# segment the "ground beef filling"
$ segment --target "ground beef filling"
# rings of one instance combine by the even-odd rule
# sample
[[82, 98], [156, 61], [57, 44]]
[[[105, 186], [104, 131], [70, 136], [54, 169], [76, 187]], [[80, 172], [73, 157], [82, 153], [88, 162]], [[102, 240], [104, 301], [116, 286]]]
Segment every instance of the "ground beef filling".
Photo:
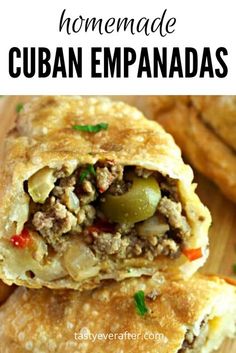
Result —
[[208, 322], [205, 319], [203, 322], [202, 320], [200, 334], [197, 336], [195, 336], [191, 330], [187, 330], [181, 349], [177, 352], [180, 353], [200, 353], [201, 349], [204, 345], [207, 339], [209, 330]]
[[[50, 245], [56, 249], [72, 235], [82, 235], [84, 240], [99, 258], [110, 256], [122, 259], [143, 256], [151, 260], [161, 254], [174, 258], [179, 256], [181, 244], [190, 236], [190, 228], [183, 212], [181, 204], [178, 199], [176, 183], [172, 180], [167, 178], [164, 180], [158, 173], [139, 168], [124, 168], [109, 161], [103, 164], [98, 162], [94, 167], [94, 173], [87, 173], [85, 177], [81, 178], [88, 166], [80, 167], [71, 175], [67, 176], [61, 171], [55, 173], [57, 180], [53, 189], [44, 204], [34, 203], [31, 199], [29, 226], [38, 232], [46, 241]], [[126, 181], [126, 174], [131, 172], [142, 178], [147, 178], [151, 175], [156, 177], [161, 187], [162, 196], [157, 208], [157, 212], [155, 216], [161, 218], [161, 224], [151, 234], [141, 230], [146, 221], [133, 224], [120, 224], [107, 221], [99, 208], [99, 201], [107, 190], [113, 195], [122, 195], [130, 188], [130, 181]]]

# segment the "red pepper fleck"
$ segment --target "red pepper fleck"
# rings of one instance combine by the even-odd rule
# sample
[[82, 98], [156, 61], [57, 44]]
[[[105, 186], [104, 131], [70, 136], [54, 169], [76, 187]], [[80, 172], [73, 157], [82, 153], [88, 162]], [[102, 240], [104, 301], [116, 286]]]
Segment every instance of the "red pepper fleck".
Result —
[[201, 248], [191, 249], [186, 249], [186, 248], [182, 250], [183, 254], [191, 261], [193, 261], [202, 257], [203, 256], [202, 251], [202, 249]]
[[109, 223], [105, 221], [100, 220], [98, 221], [97, 221], [92, 225], [87, 228], [87, 231], [90, 233], [96, 232], [99, 233], [103, 232], [108, 233], [115, 233], [115, 229], [114, 225]]
[[12, 236], [10, 240], [13, 245], [14, 246], [22, 249], [29, 245], [30, 239], [30, 234], [28, 230], [27, 229], [23, 229], [21, 233], [18, 235], [16, 235]]

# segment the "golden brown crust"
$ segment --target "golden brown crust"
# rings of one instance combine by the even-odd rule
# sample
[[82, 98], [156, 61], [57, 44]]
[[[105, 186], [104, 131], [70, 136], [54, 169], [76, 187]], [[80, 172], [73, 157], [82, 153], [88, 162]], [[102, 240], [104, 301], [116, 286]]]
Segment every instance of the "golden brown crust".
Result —
[[[19, 288], [4, 305], [0, 312], [0, 320], [2, 324], [0, 330], [0, 352], [8, 353], [22, 352], [26, 351], [68, 353], [72, 352], [89, 353], [104, 352], [108, 353], [119, 352], [133, 352], [134, 345], [137, 352], [177, 353], [182, 345], [187, 329], [192, 328], [197, 332], [203, 319], [207, 317], [213, 322], [215, 317], [221, 320], [221, 316], [228, 315], [228, 333], [224, 332], [223, 336], [230, 335], [230, 331], [235, 323], [236, 306], [232, 303], [236, 301], [235, 288], [216, 277], [209, 278], [198, 275], [186, 282], [182, 281], [159, 281], [145, 278], [126, 280], [121, 283], [112, 283], [105, 287], [91, 291], [81, 293], [72, 290], [54, 291], [46, 289], [34, 290]], [[135, 308], [133, 296], [138, 290], [143, 290], [146, 296], [155, 290], [157, 295], [154, 300], [146, 298], [146, 303], [150, 312], [143, 317], [138, 315]], [[92, 343], [92, 339], [82, 340], [81, 336], [83, 332], [94, 334], [106, 334], [110, 333], [123, 334], [123, 338], [96, 340]], [[135, 339], [124, 339], [124, 332], [141, 336]], [[159, 340], [153, 340], [151, 334], [160, 334]], [[221, 321], [218, 321], [217, 333], [221, 332]], [[216, 333], [212, 332], [209, 337], [209, 342]], [[206, 352], [212, 351], [207, 348]]]
[[236, 96], [192, 96], [191, 101], [194, 105], [205, 123], [208, 124], [223, 141], [226, 145], [232, 148], [236, 153]]
[[[202, 97], [194, 98], [194, 103], [198, 102], [198, 111], [193, 106], [177, 101], [175, 105], [170, 109], [162, 113], [159, 108], [159, 97], [153, 97], [148, 100], [152, 111], [152, 118], [157, 121], [170, 133], [174, 136], [176, 142], [180, 147], [192, 165], [205, 175], [214, 181], [225, 195], [232, 200], [236, 202], [236, 156], [234, 151], [226, 144], [222, 140], [223, 136], [231, 136], [227, 142], [232, 143], [236, 131], [232, 127], [233, 115], [231, 120], [224, 126], [226, 119], [222, 120], [223, 112], [218, 114], [217, 119], [213, 119], [213, 110], [212, 106], [207, 110], [206, 107], [209, 102], [210, 97]], [[203, 122], [202, 118], [199, 114], [200, 108], [207, 111], [208, 122], [216, 126], [221, 120], [221, 125], [218, 126], [217, 131], [222, 134], [222, 138], [218, 137], [216, 133]], [[229, 132], [230, 128], [232, 132], [232, 137]], [[215, 100], [212, 96], [212, 104]], [[216, 106], [216, 110], [220, 107]]]
[[[42, 278], [42, 271], [35, 262], [30, 269], [30, 257], [26, 250], [13, 248], [9, 241], [10, 236], [21, 231], [24, 222], [19, 217], [19, 213], [23, 212], [23, 205], [28, 205], [28, 199], [23, 187], [24, 181], [37, 171], [45, 166], [59, 168], [66, 163], [72, 165], [94, 163], [100, 159], [110, 159], [123, 165], [134, 165], [158, 171], [162, 174], [178, 180], [178, 187], [181, 201], [192, 231], [192, 235], [187, 246], [191, 248], [203, 247], [204, 257], [191, 263], [183, 256], [177, 261], [160, 258], [152, 263], [142, 258], [136, 260], [133, 267], [151, 269], [151, 273], [158, 268], [165, 270], [169, 268], [176, 272], [184, 262], [184, 271], [188, 277], [203, 264], [207, 256], [208, 232], [210, 217], [208, 210], [204, 207], [194, 192], [195, 186], [192, 182], [193, 176], [191, 168], [183, 163], [180, 150], [175, 144], [173, 138], [163, 130], [161, 126], [152, 121], [146, 120], [142, 114], [134, 108], [119, 102], [112, 102], [108, 99], [69, 97], [42, 97], [33, 99], [25, 108], [18, 118], [16, 128], [8, 137], [5, 148], [5, 159], [2, 165], [0, 191], [2, 206], [0, 210], [0, 240], [1, 244], [0, 257], [0, 275], [6, 283], [13, 283], [35, 287], [47, 286], [51, 288], [73, 288], [88, 289], [99, 285], [100, 278], [96, 278], [81, 285], [65, 275], [63, 268], [58, 271], [58, 277], [51, 281], [51, 277], [55, 272], [52, 266], [45, 270], [48, 275], [48, 279]], [[109, 129], [95, 134], [72, 130], [72, 124], [94, 124], [104, 122], [109, 123]], [[30, 270], [34, 271], [36, 277], [30, 278], [26, 273]], [[124, 274], [120, 278], [128, 276], [126, 269]], [[129, 260], [124, 268], [130, 267]], [[17, 272], [22, 271], [22, 275], [18, 276]], [[20, 256], [23, 261], [16, 261]]]

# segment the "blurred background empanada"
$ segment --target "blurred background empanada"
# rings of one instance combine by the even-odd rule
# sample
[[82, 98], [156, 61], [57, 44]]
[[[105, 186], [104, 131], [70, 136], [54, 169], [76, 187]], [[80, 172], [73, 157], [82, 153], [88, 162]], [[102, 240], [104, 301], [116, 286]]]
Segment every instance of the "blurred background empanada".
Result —
[[172, 134], [176, 142], [180, 147], [185, 157], [190, 164], [203, 174], [213, 181], [221, 190], [223, 194], [236, 203], [236, 96], [137, 96], [123, 98], [129, 103], [135, 105], [146, 114], [147, 117], [160, 123], [168, 132]]
[[214, 131], [216, 135], [224, 141], [224, 143], [236, 151], [236, 96], [191, 96], [191, 101], [199, 113], [203, 121]]

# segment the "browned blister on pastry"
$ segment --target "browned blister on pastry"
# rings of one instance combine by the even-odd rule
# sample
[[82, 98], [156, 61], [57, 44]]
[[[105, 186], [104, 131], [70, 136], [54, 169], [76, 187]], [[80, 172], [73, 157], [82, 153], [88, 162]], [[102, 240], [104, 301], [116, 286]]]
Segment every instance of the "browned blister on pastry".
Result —
[[16, 126], [7, 139], [5, 149], [5, 159], [2, 165], [0, 178], [1, 184], [0, 190], [2, 205], [0, 211], [0, 275], [5, 282], [34, 287], [47, 286], [53, 288], [76, 288], [81, 290], [98, 286], [100, 282], [110, 279], [121, 280], [127, 277], [137, 277], [143, 274], [150, 275], [159, 270], [188, 277], [193, 273], [205, 262], [208, 252], [208, 230], [210, 222], [210, 215], [195, 193], [195, 184], [192, 184], [193, 174], [191, 168], [183, 162], [180, 151], [169, 134], [157, 123], [145, 119], [139, 111], [121, 102], [112, 102], [107, 98], [41, 97], [24, 106], [24, 110], [19, 115]]
[[216, 277], [201, 276], [197, 275], [186, 281], [160, 281], [160, 278], [149, 278], [130, 279], [117, 283], [111, 283], [104, 287], [91, 291], [80, 292], [71, 290], [54, 290], [44, 289], [34, 290], [20, 287], [10, 298], [0, 310], [0, 352], [9, 353], [27, 352], [94, 353], [134, 352], [134, 348], [137, 353], [149, 352], [154, 353], [208, 353], [219, 347], [225, 337], [233, 337], [235, 333], [236, 315], [236, 292], [235, 287]]
[[9, 286], [4, 283], [0, 280], [0, 304], [2, 304], [9, 296], [13, 291], [16, 288], [13, 286]]

